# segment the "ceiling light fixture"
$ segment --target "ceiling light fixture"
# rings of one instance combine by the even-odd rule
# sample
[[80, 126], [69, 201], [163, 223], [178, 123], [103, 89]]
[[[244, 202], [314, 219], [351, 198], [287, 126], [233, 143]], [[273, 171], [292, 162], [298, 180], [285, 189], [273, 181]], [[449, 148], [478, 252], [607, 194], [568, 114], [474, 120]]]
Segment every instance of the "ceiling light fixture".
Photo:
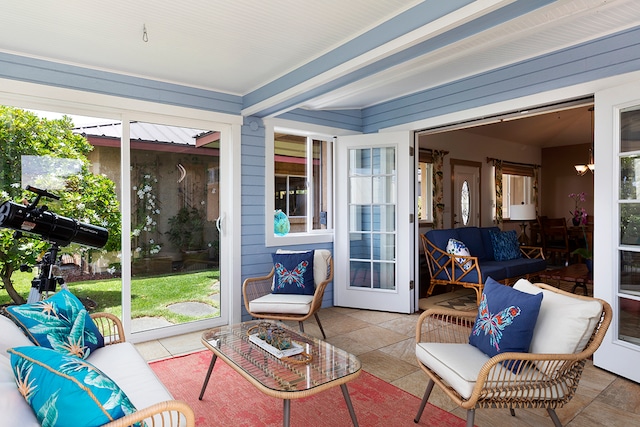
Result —
[[[594, 172], [595, 168], [593, 153], [593, 141], [592, 146], [589, 150], [589, 160], [587, 164], [578, 164], [574, 165], [574, 167], [579, 176], [583, 176], [589, 171]], [[594, 127], [594, 108], [592, 107], [588, 109], [591, 111], [591, 135], [593, 139]]]

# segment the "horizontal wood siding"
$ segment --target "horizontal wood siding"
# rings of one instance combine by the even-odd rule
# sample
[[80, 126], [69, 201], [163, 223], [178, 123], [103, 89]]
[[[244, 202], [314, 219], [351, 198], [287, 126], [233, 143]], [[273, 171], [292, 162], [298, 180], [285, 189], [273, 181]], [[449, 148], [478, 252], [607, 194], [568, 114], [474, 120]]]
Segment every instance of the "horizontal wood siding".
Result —
[[[271, 255], [277, 248], [265, 247], [265, 129], [260, 118], [247, 117], [242, 128], [242, 154], [241, 159], [242, 169], [241, 198], [242, 214], [241, 218], [242, 228], [242, 243], [241, 254], [242, 282], [248, 277], [262, 276], [269, 273], [273, 265]], [[293, 250], [328, 249], [332, 251], [332, 243], [307, 246], [287, 246], [286, 249]], [[329, 284], [325, 291], [323, 302], [323, 306], [333, 306], [333, 285]], [[242, 320], [245, 321], [251, 318], [242, 304]], [[254, 131], [250, 128], [252, 122], [259, 123], [258, 129]], [[242, 286], [239, 282], [236, 286]]]
[[605, 37], [463, 79], [403, 97], [368, 108], [363, 111], [363, 133], [372, 133], [381, 129], [459, 111], [603, 78], [640, 70], [640, 26]]
[[362, 132], [362, 114], [361, 110], [347, 110], [325, 111], [315, 111], [303, 109], [296, 109], [278, 116], [278, 118], [301, 122], [343, 129], [359, 132]]
[[185, 86], [75, 66], [4, 53], [0, 53], [0, 77], [27, 82], [127, 98], [223, 113], [240, 115], [242, 100], [240, 96], [233, 95]]

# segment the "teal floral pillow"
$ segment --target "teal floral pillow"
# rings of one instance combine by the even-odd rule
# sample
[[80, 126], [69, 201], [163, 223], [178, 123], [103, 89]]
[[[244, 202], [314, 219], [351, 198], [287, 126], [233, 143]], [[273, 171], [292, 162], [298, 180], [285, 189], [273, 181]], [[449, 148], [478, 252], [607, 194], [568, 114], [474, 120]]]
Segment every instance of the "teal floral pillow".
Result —
[[521, 258], [520, 247], [516, 231], [514, 230], [499, 232], [490, 231], [489, 232], [494, 253], [494, 259], [497, 261], [503, 261]]
[[11, 364], [19, 390], [33, 410], [42, 427], [56, 427], [71, 426], [78, 427], [99, 426], [135, 412], [136, 409], [121, 389], [107, 376], [88, 362], [75, 356], [66, 355], [47, 348], [32, 346], [9, 349]]
[[35, 344], [44, 347], [83, 358], [87, 358], [91, 352], [100, 347], [104, 346], [104, 340], [102, 335], [79, 299], [67, 290], [63, 289], [50, 298], [34, 303], [7, 307], [7, 311], [12, 320], [16, 323]]

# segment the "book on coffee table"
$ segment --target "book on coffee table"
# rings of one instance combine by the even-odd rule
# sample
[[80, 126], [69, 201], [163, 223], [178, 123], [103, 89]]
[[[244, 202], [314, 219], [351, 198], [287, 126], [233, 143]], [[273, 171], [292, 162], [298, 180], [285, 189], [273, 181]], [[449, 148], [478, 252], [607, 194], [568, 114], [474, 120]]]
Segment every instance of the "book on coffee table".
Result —
[[301, 345], [293, 341], [291, 343], [291, 347], [283, 350], [277, 348], [268, 343], [264, 340], [258, 337], [258, 333], [249, 335], [250, 341], [268, 352], [278, 358], [288, 357], [302, 353], [304, 349]]

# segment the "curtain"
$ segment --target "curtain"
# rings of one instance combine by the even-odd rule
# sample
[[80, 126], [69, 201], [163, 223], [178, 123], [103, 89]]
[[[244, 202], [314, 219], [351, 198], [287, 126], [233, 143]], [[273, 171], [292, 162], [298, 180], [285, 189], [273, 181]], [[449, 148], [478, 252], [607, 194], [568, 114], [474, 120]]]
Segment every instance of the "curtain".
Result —
[[443, 178], [444, 174], [443, 172], [444, 156], [449, 153], [445, 151], [433, 150], [432, 154], [433, 160], [433, 229], [440, 229], [444, 228], [443, 220], [444, 216], [444, 208], [445, 206], [443, 202], [444, 198], [443, 191]]
[[502, 160], [495, 159], [493, 163], [495, 172], [495, 182], [496, 204], [495, 221], [497, 225], [501, 227], [503, 222], [503, 212], [502, 208], [503, 202], [503, 186], [502, 182], [503, 168], [503, 164]]
[[540, 172], [539, 167], [534, 167], [533, 170], [533, 203], [536, 209], [536, 216], [540, 215], [539, 214], [539, 174]]

